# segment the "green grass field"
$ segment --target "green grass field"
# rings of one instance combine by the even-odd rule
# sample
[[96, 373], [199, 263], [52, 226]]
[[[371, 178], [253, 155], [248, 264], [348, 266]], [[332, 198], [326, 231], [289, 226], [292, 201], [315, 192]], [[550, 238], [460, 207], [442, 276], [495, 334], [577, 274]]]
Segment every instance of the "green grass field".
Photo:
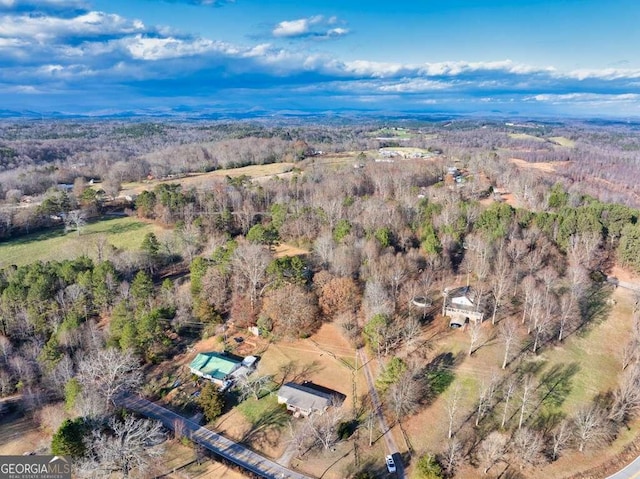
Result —
[[410, 131], [403, 128], [383, 128], [378, 130], [371, 133], [371, 136], [378, 137], [383, 137], [388, 138], [388, 137], [408, 139], [413, 136]]
[[207, 187], [212, 180], [218, 180], [228, 177], [237, 177], [245, 175], [253, 179], [268, 179], [274, 176], [281, 175], [289, 172], [294, 168], [295, 163], [280, 162], [261, 165], [251, 165], [243, 167], [216, 170], [208, 173], [192, 173], [184, 177], [167, 180], [157, 180], [141, 182], [132, 182], [123, 184], [119, 195], [122, 196], [139, 194], [143, 191], [153, 190], [158, 184], [170, 184], [179, 183], [184, 189], [193, 188], [200, 188]]
[[40, 260], [44, 261], [70, 259], [85, 254], [92, 257], [96, 257], [97, 251], [96, 245], [100, 237], [106, 236], [108, 243], [119, 249], [135, 250], [139, 248], [145, 234], [149, 232], [159, 233], [162, 229], [158, 226], [143, 222], [135, 218], [124, 217], [97, 221], [87, 224], [79, 235], [74, 231], [66, 233], [63, 228], [58, 228], [23, 236], [8, 241], [0, 242], [0, 268], [13, 264], [22, 265]]
[[576, 147], [575, 146], [575, 141], [572, 140], [568, 138], [560, 136], [556, 137], [550, 137], [549, 140], [554, 142], [563, 147], [572, 148]]
[[544, 142], [547, 140], [546, 139], [531, 135], [523, 133], [509, 133], [509, 137], [512, 139], [517, 140], [527, 140], [540, 142]]
[[[529, 353], [523, 362], [514, 361], [506, 372], [500, 368], [504, 353], [503, 344], [497, 337], [498, 329], [487, 323], [483, 326], [483, 344], [470, 358], [468, 354], [469, 336], [464, 330], [449, 330], [441, 325], [434, 325], [431, 336], [439, 329], [443, 332], [438, 339], [433, 354], [450, 353], [457, 358], [452, 369], [456, 378], [448, 389], [430, 405], [406, 422], [405, 427], [416, 450], [439, 451], [447, 432], [446, 399], [457, 387], [461, 390], [459, 422], [471, 427], [475, 418], [475, 408], [480, 389], [491, 381], [493, 376], [502, 377], [515, 368], [532, 372], [535, 376], [538, 386], [536, 390], [536, 405], [529, 420], [534, 421], [542, 415], [560, 411], [569, 416], [590, 403], [596, 395], [613, 390], [621, 373], [620, 350], [628, 340], [632, 326], [633, 297], [629, 291], [619, 288], [611, 293], [616, 303], [603, 310], [603, 316], [597, 317], [587, 329], [570, 335], [563, 343], [544, 346], [537, 355]], [[632, 439], [633, 435], [622, 431], [621, 437], [612, 448], [604, 452], [605, 456], [617, 452]], [[510, 410], [510, 428], [517, 424], [517, 399]], [[487, 423], [499, 421], [504, 403], [500, 402], [494, 412], [493, 419], [488, 419]], [[531, 340], [523, 331], [521, 347]], [[551, 473], [545, 477], [560, 477]], [[423, 431], [434, 431], [426, 436]]]

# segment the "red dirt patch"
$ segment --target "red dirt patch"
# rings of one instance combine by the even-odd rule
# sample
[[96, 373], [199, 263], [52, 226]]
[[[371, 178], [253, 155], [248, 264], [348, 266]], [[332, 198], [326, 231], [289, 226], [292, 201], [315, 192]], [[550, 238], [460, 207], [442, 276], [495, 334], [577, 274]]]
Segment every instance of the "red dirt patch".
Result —
[[640, 283], [640, 275], [633, 272], [618, 265], [615, 265], [611, 270], [610, 275], [620, 280], [620, 281]]

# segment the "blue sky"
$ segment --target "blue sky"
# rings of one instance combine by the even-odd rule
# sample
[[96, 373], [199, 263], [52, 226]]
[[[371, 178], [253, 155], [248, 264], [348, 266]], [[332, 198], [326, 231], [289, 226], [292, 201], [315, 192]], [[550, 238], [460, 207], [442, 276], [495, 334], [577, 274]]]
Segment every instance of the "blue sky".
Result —
[[640, 2], [634, 0], [399, 0], [103, 0], [0, 0], [0, 109], [95, 114], [125, 111], [162, 112], [197, 108], [206, 111], [328, 111], [344, 109], [379, 111], [490, 113], [557, 116], [640, 116]]

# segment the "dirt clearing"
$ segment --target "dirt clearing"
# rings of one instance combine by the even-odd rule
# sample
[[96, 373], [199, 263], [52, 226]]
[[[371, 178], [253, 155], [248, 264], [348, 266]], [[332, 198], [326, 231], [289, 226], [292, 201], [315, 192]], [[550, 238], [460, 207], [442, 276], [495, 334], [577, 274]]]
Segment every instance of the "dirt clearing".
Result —
[[521, 168], [531, 169], [540, 171], [546, 173], [555, 173], [557, 169], [570, 163], [568, 162], [528, 162], [524, 160], [515, 158], [511, 158], [510, 161], [517, 166]]
[[274, 257], [279, 258], [289, 256], [301, 256], [309, 254], [309, 251], [289, 244], [281, 243], [274, 248]]

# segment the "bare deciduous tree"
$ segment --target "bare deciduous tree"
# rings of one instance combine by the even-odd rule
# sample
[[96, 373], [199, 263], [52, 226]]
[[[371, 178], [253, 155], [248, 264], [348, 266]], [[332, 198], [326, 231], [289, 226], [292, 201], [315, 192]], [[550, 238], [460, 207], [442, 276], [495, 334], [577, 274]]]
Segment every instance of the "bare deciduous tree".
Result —
[[90, 410], [84, 412], [90, 416], [96, 416], [108, 410], [113, 406], [118, 395], [136, 390], [142, 382], [142, 375], [139, 361], [131, 351], [122, 351], [115, 348], [109, 348], [96, 351], [89, 356], [85, 356], [78, 365], [78, 379], [82, 385], [83, 397]]
[[391, 408], [397, 420], [400, 424], [406, 416], [414, 413], [417, 409], [424, 396], [424, 384], [415, 377], [414, 373], [411, 369], [406, 372], [394, 383], [390, 386], [386, 395], [388, 400], [388, 404]]
[[619, 379], [619, 384], [613, 393], [613, 401], [609, 413], [609, 418], [615, 422], [619, 423], [623, 423], [637, 412], [640, 408], [640, 366], [637, 362], [634, 366], [624, 371]]
[[381, 282], [372, 280], [366, 282], [364, 293], [364, 299], [363, 306], [365, 307], [366, 315], [371, 317], [377, 314], [391, 315], [393, 311], [393, 302], [387, 290]]
[[526, 427], [524, 427], [515, 431], [510, 444], [510, 449], [513, 454], [514, 458], [520, 465], [521, 469], [528, 465], [533, 466], [541, 460], [544, 443], [542, 435], [538, 432]]
[[559, 456], [563, 449], [568, 445], [572, 438], [573, 434], [571, 421], [564, 419], [552, 430], [551, 457], [554, 462]]
[[86, 212], [83, 210], [70, 210], [64, 217], [65, 229], [68, 230], [75, 228], [78, 236], [80, 236], [82, 228], [86, 225]]
[[621, 362], [622, 370], [626, 370], [629, 366], [635, 362], [637, 362], [639, 358], [638, 353], [640, 346], [636, 338], [631, 338], [625, 345], [620, 352], [620, 358]]
[[504, 297], [509, 287], [512, 276], [512, 265], [509, 258], [503, 241], [502, 241], [498, 250], [495, 262], [493, 266], [493, 275], [491, 285], [494, 302], [492, 317], [492, 324], [495, 324], [497, 312], [501, 305]]
[[420, 322], [415, 316], [408, 316], [400, 319], [401, 340], [406, 351], [410, 352], [415, 345], [419, 343], [420, 336], [422, 329]]
[[341, 409], [337, 407], [333, 407], [321, 414], [313, 414], [305, 418], [303, 422], [292, 435], [292, 441], [299, 450], [317, 448], [323, 450], [328, 450], [339, 440], [338, 431], [338, 426], [343, 418]]
[[513, 347], [517, 346], [518, 338], [518, 326], [514, 319], [506, 319], [499, 325], [499, 337], [504, 344], [504, 350], [505, 350], [503, 358], [502, 369], [505, 369], [509, 363], [511, 351]]
[[155, 459], [162, 456], [162, 447], [158, 446], [164, 440], [164, 434], [161, 423], [149, 420], [137, 419], [132, 416], [127, 416], [121, 421], [110, 419], [108, 430], [100, 429], [94, 430], [90, 446], [90, 454], [91, 462], [81, 468], [80, 475], [86, 477], [89, 467], [93, 466], [94, 471], [99, 471], [103, 474], [107, 473], [120, 472], [124, 478], [128, 477], [134, 472], [138, 475], [143, 475], [150, 467]]
[[538, 348], [548, 335], [552, 325], [552, 317], [546, 314], [544, 314], [538, 318], [535, 325], [534, 332], [533, 353], [536, 353]]
[[0, 396], [4, 396], [8, 394], [13, 391], [14, 381], [11, 373], [5, 365], [0, 365]]
[[35, 382], [37, 375], [36, 366], [33, 361], [30, 361], [26, 359], [21, 355], [14, 354], [9, 361], [10, 368], [21, 382], [25, 385], [31, 385]]
[[459, 408], [462, 395], [461, 388], [458, 382], [450, 391], [447, 395], [445, 399], [445, 406], [447, 414], [448, 420], [448, 433], [447, 438], [450, 439], [453, 437], [453, 431], [455, 424]]
[[534, 292], [536, 289], [536, 279], [530, 275], [525, 277], [521, 283], [521, 288], [524, 296], [523, 301], [523, 307], [522, 324], [525, 324], [527, 315], [533, 307], [534, 297]]
[[492, 431], [480, 444], [477, 454], [477, 458], [483, 470], [483, 474], [487, 474], [491, 467], [497, 463], [504, 455], [508, 440], [508, 436], [497, 431]]
[[462, 445], [458, 439], [454, 437], [447, 441], [445, 449], [442, 454], [443, 460], [443, 468], [446, 473], [449, 477], [453, 476], [456, 468], [462, 459]]
[[209, 304], [214, 307], [216, 311], [222, 314], [227, 313], [229, 309], [230, 296], [229, 283], [229, 275], [220, 268], [212, 267], [207, 269], [206, 273], [202, 279], [202, 297], [206, 299]]
[[605, 412], [600, 407], [593, 405], [580, 409], [573, 418], [573, 429], [574, 435], [579, 451], [583, 452], [588, 445], [599, 445], [606, 441], [610, 438], [610, 432], [608, 426]]
[[524, 377], [521, 385], [520, 396], [520, 412], [518, 425], [518, 429], [522, 428], [524, 422], [525, 416], [529, 409], [536, 387], [536, 380], [532, 375], [528, 375]]
[[13, 348], [10, 339], [3, 335], [0, 335], [0, 354], [4, 362], [4, 363], [8, 364], [10, 355], [11, 355]]
[[240, 391], [240, 402], [250, 397], [257, 399], [260, 399], [262, 393], [266, 393], [270, 392], [269, 384], [273, 381], [273, 376], [269, 375], [254, 377], [252, 378], [246, 375], [242, 375], [236, 380], [236, 385]]
[[577, 295], [571, 292], [567, 292], [560, 297], [560, 313], [558, 323], [558, 341], [563, 341], [566, 332], [571, 326], [577, 316]]
[[501, 429], [504, 429], [509, 410], [509, 403], [515, 392], [517, 387], [517, 382], [515, 378], [511, 375], [506, 381], [503, 388], [503, 397], [504, 405], [502, 418], [501, 423]]
[[468, 325], [467, 330], [469, 335], [470, 341], [469, 349], [468, 351], [468, 355], [471, 356], [475, 350], [476, 345], [483, 339], [483, 335], [482, 326], [479, 321], [474, 321]]
[[602, 239], [600, 234], [592, 233], [586, 233], [579, 235], [572, 235], [569, 239], [567, 250], [567, 256], [570, 264], [579, 265], [577, 264], [583, 265], [588, 270], [592, 270], [597, 269], [599, 263], [598, 250]]
[[489, 381], [483, 381], [480, 388], [478, 401], [476, 409], [476, 416], [475, 425], [478, 426], [481, 420], [492, 407], [498, 381], [498, 377], [493, 374]]
[[235, 270], [239, 278], [248, 292], [250, 298], [252, 310], [255, 309], [256, 303], [266, 278], [266, 269], [270, 261], [270, 255], [261, 245], [250, 243], [243, 243], [238, 246], [234, 252], [233, 259]]

